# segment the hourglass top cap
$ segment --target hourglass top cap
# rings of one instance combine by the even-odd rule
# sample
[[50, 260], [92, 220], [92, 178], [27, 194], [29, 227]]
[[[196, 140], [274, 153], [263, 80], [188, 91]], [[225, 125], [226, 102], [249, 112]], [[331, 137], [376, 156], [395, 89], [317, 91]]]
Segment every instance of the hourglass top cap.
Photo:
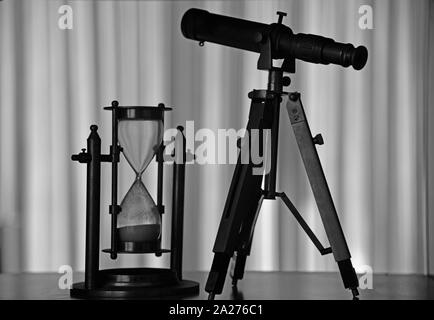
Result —
[[106, 110], [116, 111], [116, 113], [118, 120], [163, 120], [165, 111], [171, 111], [173, 108], [167, 107], [161, 103], [157, 106], [119, 106], [117, 101], [113, 101], [112, 106], [104, 107], [105, 111]]

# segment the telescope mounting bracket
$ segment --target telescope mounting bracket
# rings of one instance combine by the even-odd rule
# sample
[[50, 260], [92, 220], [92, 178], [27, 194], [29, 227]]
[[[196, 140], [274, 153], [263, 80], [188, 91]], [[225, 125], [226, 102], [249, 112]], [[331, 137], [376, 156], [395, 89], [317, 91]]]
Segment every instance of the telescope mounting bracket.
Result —
[[[257, 41], [259, 44], [260, 50], [260, 54], [257, 65], [258, 70], [273, 70], [273, 53], [271, 39], [271, 34], [274, 28], [271, 28], [268, 32], [264, 33], [258, 33], [257, 37]], [[295, 58], [291, 57], [286, 57], [283, 62], [280, 68], [283, 72], [295, 73]], [[277, 24], [274, 24], [271, 26], [276, 27], [282, 24], [283, 17], [287, 15], [286, 13], [278, 11], [277, 14], [279, 16]]]

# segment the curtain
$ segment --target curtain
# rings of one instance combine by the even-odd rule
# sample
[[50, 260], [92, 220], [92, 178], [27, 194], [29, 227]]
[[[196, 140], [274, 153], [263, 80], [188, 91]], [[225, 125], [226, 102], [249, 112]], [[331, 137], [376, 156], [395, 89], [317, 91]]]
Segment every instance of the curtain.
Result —
[[[426, 273], [428, 256], [427, 233], [426, 143], [428, 79], [429, 1], [316, 0], [300, 1], [110, 1], [6, 0], [0, 2], [0, 214], [2, 271], [56, 271], [62, 265], [70, 265], [76, 270], [84, 270], [85, 193], [86, 179], [85, 166], [71, 161], [70, 156], [85, 147], [90, 125], [97, 123], [102, 140], [102, 150], [108, 153], [111, 137], [110, 113], [101, 108], [118, 99], [121, 105], [155, 105], [162, 102], [175, 109], [166, 115], [165, 126], [169, 129], [193, 120], [195, 129], [206, 128], [213, 132], [227, 128], [241, 129], [246, 126], [250, 102], [247, 92], [266, 87], [267, 73], [256, 70], [257, 54], [208, 43], [203, 47], [183, 37], [180, 30], [181, 15], [189, 8], [196, 7], [218, 13], [266, 23], [277, 22], [276, 10], [288, 12], [283, 21], [297, 33], [313, 33], [368, 47], [370, 61], [361, 72], [332, 65], [324, 66], [297, 61], [297, 71], [288, 90], [300, 92], [313, 134], [322, 133], [326, 143], [318, 151], [357, 270], [369, 265], [377, 273]], [[184, 240], [184, 270], [208, 270], [211, 266], [213, 245], [234, 167], [228, 164], [187, 164]], [[332, 255], [320, 255], [291, 215], [279, 201], [265, 201], [257, 223], [252, 250], [246, 267], [250, 270], [337, 271]], [[277, 190], [285, 191], [324, 244], [327, 240], [308, 182], [286, 113], [281, 112]], [[101, 199], [101, 249], [109, 247], [110, 166], [103, 163]], [[114, 262], [101, 252], [101, 267], [146, 265], [167, 266], [169, 256], [124, 255]], [[133, 172], [122, 158], [119, 176], [119, 201], [133, 182]], [[73, 9], [73, 29], [60, 29], [58, 23], [63, 14], [58, 11], [63, 4]], [[372, 6], [373, 29], [360, 29], [361, 5]], [[142, 179], [155, 199], [156, 185], [155, 162]], [[171, 211], [171, 172], [166, 166], [164, 201], [167, 213]], [[163, 247], [170, 244], [170, 214], [164, 214]]]
[[[432, 276], [434, 272], [434, 216], [432, 208], [434, 208], [434, 166], [433, 168], [434, 160], [434, 135], [432, 123], [434, 122], [434, 93], [432, 90], [428, 90], [425, 116], [425, 134], [427, 138], [425, 142], [427, 143], [426, 154], [427, 164], [426, 184], [427, 188], [427, 207], [428, 211], [427, 218], [427, 231], [428, 235], [427, 240], [428, 266], [428, 274]], [[426, 81], [427, 88], [434, 88], [434, 62], [432, 58], [432, 55], [434, 51], [434, 43], [433, 39], [434, 31], [434, 6], [432, 1], [430, 7], [429, 42], [428, 40], [429, 52], [431, 57], [427, 64], [427, 76]]]

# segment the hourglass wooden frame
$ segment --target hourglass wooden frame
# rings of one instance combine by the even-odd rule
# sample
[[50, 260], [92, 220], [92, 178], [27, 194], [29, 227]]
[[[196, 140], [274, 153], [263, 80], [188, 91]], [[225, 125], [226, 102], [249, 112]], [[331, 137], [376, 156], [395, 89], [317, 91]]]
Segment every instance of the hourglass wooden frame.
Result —
[[[86, 211], [85, 277], [84, 282], [74, 284], [70, 291], [71, 297], [96, 299], [115, 298], [156, 298], [185, 296], [198, 294], [200, 286], [196, 282], [182, 279], [182, 270], [183, 225], [184, 207], [185, 170], [186, 151], [185, 140], [182, 127], [177, 128], [180, 139], [176, 139], [173, 169], [171, 243], [170, 250], [163, 249], [159, 246], [143, 247], [130, 244], [126, 246], [119, 243], [117, 219], [122, 209], [118, 202], [118, 165], [122, 149], [118, 137], [118, 128], [119, 122], [124, 120], [143, 121], [151, 120], [162, 121], [164, 129], [164, 112], [172, 110], [161, 104], [156, 107], [130, 106], [119, 106], [118, 101], [113, 101], [110, 107], [103, 108], [112, 112], [112, 143], [109, 154], [101, 154], [101, 140], [98, 134], [96, 125], [91, 126], [91, 132], [87, 140], [87, 151], [83, 148], [81, 153], [71, 156], [72, 160], [87, 164]], [[111, 203], [108, 208], [111, 216], [111, 247], [102, 251], [109, 254], [112, 260], [118, 259], [118, 254], [126, 253], [131, 254], [141, 254], [152, 253], [159, 257], [164, 253], [170, 253], [170, 268], [124, 268], [100, 270], [99, 265], [100, 243], [100, 192], [101, 162], [110, 162], [112, 167], [111, 196]], [[157, 165], [157, 201], [156, 205], [161, 218], [164, 213], [163, 197], [164, 141], [155, 152]]]

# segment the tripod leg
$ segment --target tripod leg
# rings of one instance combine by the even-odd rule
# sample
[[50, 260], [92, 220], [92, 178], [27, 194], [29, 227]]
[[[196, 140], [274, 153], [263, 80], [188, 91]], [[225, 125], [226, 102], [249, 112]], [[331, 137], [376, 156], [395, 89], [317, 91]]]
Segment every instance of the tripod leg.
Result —
[[[240, 234], [244, 228], [243, 225], [244, 221], [249, 221], [251, 216], [255, 216], [256, 209], [259, 205], [262, 190], [261, 189], [262, 176], [245, 175], [245, 178], [240, 180], [244, 187], [242, 192], [234, 197], [239, 199], [233, 203], [228, 209], [224, 211], [217, 236], [214, 248], [215, 253], [209, 276], [206, 285], [205, 289], [211, 296], [222, 292], [230, 259], [241, 241]], [[235, 270], [239, 270], [245, 259], [243, 252], [237, 259]], [[225, 216], [232, 207], [235, 208], [231, 216]], [[230, 200], [232, 195], [230, 193], [227, 200]], [[250, 189], [250, 192], [245, 189]], [[231, 239], [231, 241], [226, 240]]]
[[256, 222], [260, 212], [264, 196], [261, 196], [258, 203], [257, 209], [255, 214], [248, 217], [241, 227], [240, 238], [240, 246], [236, 249], [236, 253], [234, 256], [235, 263], [232, 275], [232, 285], [237, 286], [237, 281], [243, 279], [246, 261], [248, 255], [250, 255], [254, 232]]
[[[209, 298], [213, 299], [215, 295], [222, 292], [230, 259], [239, 245], [240, 239], [240, 234], [243, 224], [254, 216], [257, 210], [262, 193], [261, 185], [262, 183], [262, 175], [257, 175], [253, 174], [253, 164], [249, 161], [245, 165], [242, 160], [243, 154], [241, 152], [238, 158], [238, 162], [236, 166], [223, 213], [219, 227], [213, 251], [215, 254], [205, 289], [209, 294]], [[250, 129], [260, 129], [264, 108], [264, 104], [252, 102], [247, 129], [250, 138]], [[252, 145], [258, 141], [250, 141]]]
[[315, 146], [315, 143], [310, 130], [303, 107], [301, 102], [299, 93], [291, 93], [288, 100], [287, 109], [290, 120], [295, 136], [304, 164], [309, 180], [327, 236], [335, 259], [338, 264], [345, 288], [351, 289], [354, 297], [358, 295], [357, 289], [358, 287], [358, 279], [350, 259], [351, 257], [339, 220], [331, 195]]
[[[260, 199], [254, 215], [249, 215], [243, 223], [240, 235], [239, 245], [234, 256], [234, 266], [232, 274], [232, 283], [235, 288], [239, 279], [243, 278], [247, 256], [250, 254], [255, 225], [264, 199], [275, 199], [276, 195], [276, 180], [278, 149], [279, 121], [281, 99], [280, 95], [263, 96], [263, 93], [254, 91], [249, 95], [254, 101], [258, 99], [262, 100], [265, 106], [262, 127], [269, 130], [269, 140], [270, 154], [265, 149], [262, 152], [269, 167], [264, 177], [264, 189], [263, 194]], [[262, 145], [260, 140], [259, 146], [261, 149]], [[262, 134], [262, 139], [264, 138]]]

